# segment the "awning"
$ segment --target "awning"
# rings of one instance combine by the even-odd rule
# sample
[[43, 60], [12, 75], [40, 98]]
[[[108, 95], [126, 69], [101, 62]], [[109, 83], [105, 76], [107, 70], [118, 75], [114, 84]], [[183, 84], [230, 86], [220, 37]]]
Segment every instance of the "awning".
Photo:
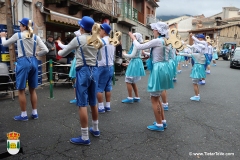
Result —
[[78, 21], [82, 19], [81, 18], [77, 18], [72, 16], [67, 15], [57, 12], [51, 10], [45, 7], [39, 11], [47, 15], [47, 21], [53, 22], [57, 22], [66, 24], [71, 25], [78, 26]]
[[56, 12], [50, 10], [50, 20], [53, 21], [54, 21], [67, 24], [74, 25], [78, 26], [78, 20], [79, 22], [80, 18], [78, 18], [70, 16]]

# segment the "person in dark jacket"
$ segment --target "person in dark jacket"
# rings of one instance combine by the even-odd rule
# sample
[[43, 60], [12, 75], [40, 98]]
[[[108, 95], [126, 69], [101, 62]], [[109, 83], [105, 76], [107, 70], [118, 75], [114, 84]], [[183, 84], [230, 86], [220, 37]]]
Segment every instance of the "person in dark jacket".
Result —
[[[55, 44], [53, 40], [53, 36], [51, 35], [49, 35], [47, 41], [46, 40], [45, 44], [47, 47], [49, 51], [46, 56], [46, 62], [50, 60], [51, 58], [53, 62], [56, 62], [57, 61], [56, 56], [56, 48]], [[49, 81], [49, 72], [48, 74], [49, 70], [49, 63], [46, 64], [46, 69], [48, 81]], [[55, 80], [55, 74], [53, 74], [53, 80]]]

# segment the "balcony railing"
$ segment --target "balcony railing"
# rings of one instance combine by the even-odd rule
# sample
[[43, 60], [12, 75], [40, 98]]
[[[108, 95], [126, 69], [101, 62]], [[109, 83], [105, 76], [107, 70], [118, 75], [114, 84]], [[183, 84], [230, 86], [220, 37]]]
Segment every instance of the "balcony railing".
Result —
[[118, 15], [129, 19], [134, 21], [138, 21], [138, 11], [131, 6], [130, 4], [126, 3], [118, 3], [118, 7], [120, 11], [119, 14], [121, 15]]
[[107, 3], [103, 3], [107, 1], [103, 1], [89, 0], [70, 0], [73, 1], [87, 7], [92, 8], [96, 10], [100, 11], [104, 13], [106, 13], [113, 16], [117, 16], [119, 14], [120, 10], [120, 7], [119, 9], [116, 1], [113, 5], [113, 3], [109, 3], [105, 4]]
[[146, 18], [147, 24], [156, 23], [158, 20], [154, 15], [150, 14], [149, 15], [148, 14]]

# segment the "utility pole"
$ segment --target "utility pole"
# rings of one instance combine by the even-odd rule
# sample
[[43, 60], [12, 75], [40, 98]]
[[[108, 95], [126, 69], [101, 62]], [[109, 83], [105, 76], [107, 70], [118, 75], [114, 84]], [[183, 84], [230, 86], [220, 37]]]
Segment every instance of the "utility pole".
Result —
[[[11, 8], [12, 10], [11, 0], [5, 0], [6, 12], [7, 29], [7, 37], [10, 38], [14, 33], [12, 17], [12, 12]], [[10, 63], [11, 70], [14, 71], [15, 65], [14, 67], [15, 60], [16, 62], [16, 57], [15, 48], [14, 44], [11, 44], [9, 47]]]

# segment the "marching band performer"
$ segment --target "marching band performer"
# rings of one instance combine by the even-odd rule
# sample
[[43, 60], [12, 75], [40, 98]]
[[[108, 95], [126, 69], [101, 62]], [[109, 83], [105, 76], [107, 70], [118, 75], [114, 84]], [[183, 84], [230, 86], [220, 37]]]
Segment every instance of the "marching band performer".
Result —
[[[102, 39], [103, 44], [104, 42], [104, 46], [100, 49], [100, 53], [102, 58], [99, 62], [98, 60], [98, 71], [99, 77], [97, 93], [98, 105], [98, 111], [99, 113], [103, 113], [111, 111], [110, 106], [111, 95], [112, 85], [112, 80], [114, 72], [114, 66], [113, 68], [114, 63], [114, 59], [115, 47], [111, 44], [109, 42], [109, 35], [111, 31], [111, 28], [109, 24], [105, 23], [104, 23], [100, 25], [101, 29], [100, 32], [100, 36]], [[103, 92], [105, 92], [106, 106], [104, 106], [103, 99]]]
[[[26, 98], [25, 94], [26, 82], [28, 81], [29, 90], [30, 94], [30, 98], [32, 106], [32, 113], [31, 118], [36, 119], [38, 119], [37, 106], [37, 95], [35, 89], [38, 85], [38, 61], [36, 57], [36, 55], [38, 56], [42, 56], [48, 53], [48, 49], [42, 41], [37, 35], [33, 34], [33, 22], [28, 18], [24, 18], [20, 21], [20, 28], [21, 32], [15, 33], [12, 37], [7, 40], [6, 39], [6, 34], [5, 32], [1, 32], [0, 34], [3, 46], [7, 46], [17, 41], [18, 53], [18, 55], [16, 67], [16, 87], [18, 90], [19, 101], [21, 110], [21, 114], [19, 116], [15, 116], [13, 120], [20, 121], [27, 121], [28, 119], [26, 108]], [[36, 49], [37, 45], [40, 47], [41, 51], [37, 53], [36, 54]]]
[[[137, 82], [140, 80], [141, 80], [141, 76], [145, 76], [145, 72], [143, 64], [141, 57], [141, 51], [136, 48], [134, 44], [132, 44], [129, 52], [126, 55], [126, 52], [122, 55], [126, 58], [131, 58], [126, 71], [125, 83], [126, 82], [128, 92], [128, 96], [126, 99], [122, 100], [122, 103], [127, 103], [140, 102], [140, 98], [138, 93], [138, 89], [136, 83]], [[133, 34], [138, 42], [141, 43], [143, 42], [142, 35], [139, 33], [133, 33]], [[132, 95], [132, 90], [134, 91], [135, 95], [134, 99]]]
[[213, 62], [213, 66], [216, 66], [216, 61], [218, 58], [217, 50], [215, 46], [213, 49], [213, 56], [212, 60]]
[[[207, 55], [210, 63], [212, 60], [213, 54], [213, 48], [210, 41], [209, 43], [208, 41], [208, 54]], [[207, 68], [206, 73], [209, 74], [210, 74], [210, 64], [207, 66]]]
[[161, 101], [160, 103], [160, 98], [162, 91], [175, 87], [173, 85], [173, 80], [172, 80], [170, 75], [170, 71], [166, 55], [168, 55], [169, 49], [169, 47], [166, 47], [165, 44], [163, 37], [168, 38], [168, 30], [169, 28], [167, 24], [163, 22], [156, 22], [158, 23], [154, 23], [150, 24], [153, 31], [153, 32], [155, 39], [143, 44], [141, 44], [137, 41], [135, 36], [130, 32], [129, 31], [129, 35], [133, 41], [133, 43], [136, 47], [138, 50], [142, 50], [146, 49], [151, 48], [150, 57], [147, 63], [148, 63], [148, 69], [151, 70], [150, 75], [148, 81], [148, 92], [150, 92], [152, 106], [154, 113], [156, 121], [151, 125], [150, 125], [146, 127], [150, 130], [157, 131], [164, 131], [164, 128], [168, 127], [167, 126], [167, 125], [164, 114], [164, 110]]
[[[191, 34], [190, 35], [194, 41], [195, 43], [199, 44], [203, 44], [204, 46], [204, 48], [202, 48], [202, 53], [203, 51], [206, 59], [205, 70], [207, 69], [207, 66], [209, 62], [207, 54], [208, 54], [208, 44], [205, 40], [205, 36], [202, 34], [197, 35], [197, 37], [196, 37]], [[206, 81], [205, 83], [205, 78], [202, 78], [199, 82], [200, 85], [205, 85]]]
[[[205, 50], [205, 45], [199, 43], [191, 46], [190, 45], [186, 45], [190, 48], [193, 48], [193, 53], [191, 54], [184, 53], [180, 53], [180, 55], [185, 56], [191, 57], [193, 59], [194, 63], [190, 76], [192, 78], [193, 86], [195, 94], [195, 95], [190, 98], [190, 100], [195, 101], [199, 101], [200, 99], [199, 87], [198, 84], [199, 80], [200, 80], [206, 77], [205, 67], [206, 61], [205, 54], [204, 56]], [[191, 37], [191, 34], [190, 35]]]
[[[90, 141], [88, 133], [89, 131], [93, 136], [98, 137], [100, 136], [100, 132], [98, 128], [98, 109], [96, 105], [98, 80], [98, 72], [97, 59], [98, 49], [94, 48], [95, 47], [87, 44], [87, 37], [91, 35], [92, 28], [95, 22], [91, 17], [84, 16], [80, 23], [80, 29], [81, 35], [75, 38], [70, 42], [66, 48], [57, 53], [61, 56], [65, 56], [69, 54], [73, 49], [76, 49], [75, 56], [76, 54], [76, 88], [77, 106], [79, 106], [79, 113], [81, 128], [81, 136], [75, 138], [71, 138], [70, 141], [72, 143], [82, 145], [90, 145]], [[91, 108], [92, 118], [92, 123], [93, 127], [88, 130], [88, 118], [87, 107], [89, 104]]]

